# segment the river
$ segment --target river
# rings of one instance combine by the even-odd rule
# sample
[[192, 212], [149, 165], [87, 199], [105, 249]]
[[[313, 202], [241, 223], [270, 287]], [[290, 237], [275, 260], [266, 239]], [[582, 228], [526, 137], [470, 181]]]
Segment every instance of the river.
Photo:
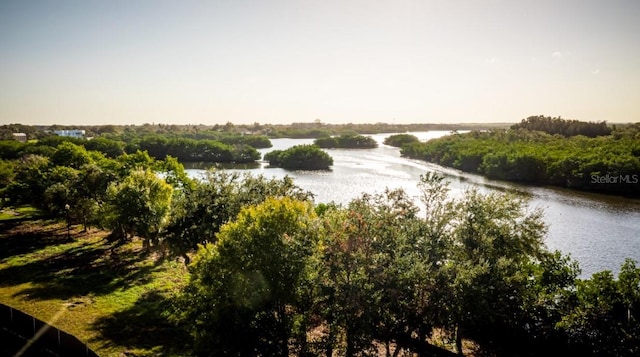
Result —
[[[419, 192], [416, 185], [420, 175], [433, 170], [444, 175], [450, 180], [451, 195], [460, 197], [468, 188], [475, 187], [484, 192], [505, 191], [518, 192], [531, 198], [530, 206], [543, 209], [548, 231], [545, 243], [549, 249], [560, 251], [578, 262], [582, 271], [581, 277], [586, 278], [597, 271], [610, 270], [616, 273], [626, 257], [640, 261], [640, 200], [586, 193], [563, 189], [531, 186], [493, 180], [424, 162], [400, 157], [399, 149], [383, 145], [382, 141], [391, 134], [371, 135], [381, 145], [374, 149], [331, 149], [325, 150], [335, 159], [331, 171], [290, 171], [279, 168], [269, 168], [265, 162], [235, 170], [279, 178], [290, 175], [297, 185], [315, 194], [315, 202], [330, 202], [345, 203], [365, 192], [371, 193], [382, 192], [386, 188], [402, 188], [413, 197], [418, 197]], [[271, 139], [273, 147], [259, 150], [262, 154], [277, 149], [281, 150], [295, 145], [313, 143], [312, 139], [283, 139]], [[446, 131], [432, 131], [428, 132], [411, 133], [422, 140], [433, 139], [450, 133]], [[199, 176], [204, 170], [191, 168], [186, 171], [192, 176]]]

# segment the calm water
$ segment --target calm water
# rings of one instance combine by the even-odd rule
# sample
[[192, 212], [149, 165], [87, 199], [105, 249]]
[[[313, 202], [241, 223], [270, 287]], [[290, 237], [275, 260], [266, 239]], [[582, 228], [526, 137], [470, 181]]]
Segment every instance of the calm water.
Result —
[[[616, 272], [626, 257], [640, 261], [640, 200], [583, 193], [560, 189], [524, 186], [516, 184], [485, 179], [481, 176], [469, 174], [420, 161], [400, 158], [399, 149], [383, 145], [382, 140], [391, 134], [372, 135], [381, 145], [375, 149], [357, 150], [335, 149], [327, 150], [334, 160], [332, 170], [327, 172], [289, 171], [278, 168], [268, 168], [266, 162], [247, 167], [241, 171], [280, 178], [286, 175], [293, 177], [295, 184], [314, 193], [316, 202], [332, 202], [345, 203], [365, 192], [381, 192], [386, 188], [402, 188], [416, 198], [419, 192], [416, 185], [420, 175], [430, 171], [435, 171], [447, 176], [451, 183], [451, 195], [461, 195], [467, 188], [476, 187], [484, 192], [501, 191], [515, 191], [531, 197], [531, 207], [541, 207], [545, 213], [545, 220], [548, 225], [547, 246], [551, 249], [558, 249], [579, 262], [584, 278], [595, 272], [607, 269]], [[285, 149], [293, 145], [313, 143], [313, 139], [272, 139], [273, 148], [260, 150], [262, 154], [277, 149]], [[449, 134], [443, 130], [413, 134], [424, 140]], [[188, 169], [189, 175], [196, 176], [202, 173], [203, 169]]]

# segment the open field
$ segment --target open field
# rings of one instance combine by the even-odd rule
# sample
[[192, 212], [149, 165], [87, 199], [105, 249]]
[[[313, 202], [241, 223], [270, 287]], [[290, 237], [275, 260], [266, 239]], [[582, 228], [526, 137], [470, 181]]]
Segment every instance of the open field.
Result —
[[187, 270], [181, 262], [171, 261], [143, 251], [141, 242], [137, 241], [121, 244], [108, 240], [108, 232], [95, 230], [83, 233], [80, 227], [73, 226], [68, 237], [65, 223], [41, 219], [28, 218], [36, 212], [27, 210], [23, 212], [4, 212], [0, 217], [0, 301], [30, 314], [74, 335], [85, 342], [101, 356], [184, 355], [184, 343], [188, 340], [168, 322], [167, 317], [163, 312], [170, 303], [170, 296], [186, 282]]

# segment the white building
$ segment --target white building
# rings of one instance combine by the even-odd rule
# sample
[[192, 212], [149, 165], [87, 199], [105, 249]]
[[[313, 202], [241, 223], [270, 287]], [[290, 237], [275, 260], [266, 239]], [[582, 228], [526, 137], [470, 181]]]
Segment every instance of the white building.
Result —
[[20, 142], [27, 142], [27, 135], [24, 133], [14, 133], [12, 134], [14, 139]]
[[78, 138], [83, 138], [85, 134], [85, 130], [54, 130], [53, 133], [59, 136], [69, 137]]

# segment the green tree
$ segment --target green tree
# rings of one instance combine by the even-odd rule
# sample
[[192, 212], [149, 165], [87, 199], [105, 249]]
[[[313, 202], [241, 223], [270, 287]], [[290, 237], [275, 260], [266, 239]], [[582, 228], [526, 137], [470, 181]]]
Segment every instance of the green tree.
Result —
[[54, 165], [71, 167], [77, 169], [84, 165], [92, 163], [93, 161], [90, 154], [83, 146], [75, 144], [71, 142], [65, 141], [58, 145], [55, 152], [51, 157], [51, 161]]
[[16, 175], [15, 171], [16, 167], [16, 163], [12, 161], [2, 160], [0, 158], [0, 208], [5, 204], [5, 196], [8, 186], [14, 182]]
[[628, 259], [622, 266], [618, 279], [616, 280], [610, 271], [605, 271], [594, 274], [589, 280], [578, 280], [570, 310], [565, 313], [559, 326], [568, 334], [570, 343], [574, 353], [585, 355], [608, 356], [636, 356], [640, 351], [640, 327], [637, 320], [640, 315], [640, 270], [634, 261]]
[[[269, 198], [257, 206], [249, 206], [242, 209], [236, 220], [228, 223], [221, 228], [217, 244], [208, 244], [200, 249], [192, 266], [190, 281], [179, 303], [183, 318], [194, 337], [196, 352], [205, 355], [237, 355], [289, 356], [289, 346], [294, 337], [307, 336], [303, 334], [293, 335], [295, 317], [302, 314], [299, 288], [307, 281], [306, 267], [316, 245], [316, 227], [315, 214], [310, 203], [285, 198]], [[304, 341], [294, 341], [294, 344], [305, 346]]]
[[46, 176], [51, 166], [49, 158], [38, 155], [27, 155], [16, 161], [14, 172], [16, 178], [7, 186], [4, 192], [8, 205], [15, 206], [26, 204], [35, 204], [39, 207], [44, 208], [42, 198], [47, 187], [47, 181]]
[[123, 154], [124, 154], [124, 146], [125, 146], [123, 142], [110, 139], [103, 137], [99, 137], [89, 140], [83, 144], [86, 149], [93, 151], [98, 151], [102, 153], [106, 156], [110, 158], [115, 158]]
[[159, 235], [167, 220], [173, 191], [172, 187], [165, 181], [149, 170], [138, 170], [132, 172], [120, 182], [111, 184], [108, 189], [108, 204], [105, 208], [105, 218], [107, 224], [118, 238], [125, 239], [129, 236], [137, 235], [143, 238], [145, 248], [149, 248], [151, 242], [157, 243]]
[[165, 238], [173, 254], [182, 256], [187, 264], [191, 261], [187, 253], [196, 250], [199, 244], [204, 244], [215, 241], [215, 236], [222, 225], [235, 218], [243, 206], [259, 204], [269, 197], [290, 197], [302, 200], [307, 200], [312, 196], [294, 185], [290, 177], [286, 177], [282, 180], [268, 179], [262, 176], [241, 175], [237, 173], [229, 173], [222, 171], [208, 171], [201, 180], [191, 182], [191, 186], [178, 191], [172, 206], [171, 220], [166, 230]]
[[322, 232], [318, 272], [320, 291], [324, 292], [318, 297], [316, 310], [320, 311], [327, 331], [323, 343], [326, 355], [331, 355], [337, 350], [347, 356], [374, 353], [376, 341], [386, 347], [387, 355], [391, 355], [391, 346], [395, 345], [395, 355], [403, 350], [424, 353], [436, 349], [424, 340], [441, 319], [440, 312], [445, 304], [442, 286], [443, 279], [439, 267], [446, 256], [444, 233], [418, 217], [418, 209], [403, 190], [395, 190], [376, 195], [365, 195], [353, 201], [344, 209], [329, 209], [322, 215], [325, 226]]
[[453, 231], [453, 242], [451, 256], [447, 267], [451, 274], [452, 301], [451, 322], [457, 333], [457, 349], [461, 352], [461, 337], [468, 337], [480, 343], [487, 349], [492, 349], [498, 346], [508, 346], [511, 338], [518, 337], [514, 333], [522, 329], [525, 302], [530, 280], [533, 274], [532, 267], [536, 265], [545, 257], [546, 251], [543, 245], [543, 240], [546, 229], [542, 221], [542, 212], [539, 210], [527, 211], [525, 199], [505, 194], [483, 195], [473, 190], [467, 192], [463, 200], [456, 205], [457, 223]]

